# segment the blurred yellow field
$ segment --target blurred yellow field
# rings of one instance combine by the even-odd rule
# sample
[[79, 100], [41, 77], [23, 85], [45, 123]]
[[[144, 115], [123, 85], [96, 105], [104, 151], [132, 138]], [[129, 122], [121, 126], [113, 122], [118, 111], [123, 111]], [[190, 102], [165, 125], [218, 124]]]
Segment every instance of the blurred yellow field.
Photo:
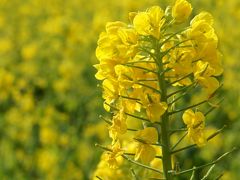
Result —
[[[50, 0], [46, 1], [38, 0], [0, 0], [0, 179], [25, 179], [51, 179], [82, 180], [95, 179], [112, 180], [139, 179], [134, 174], [139, 173], [143, 180], [148, 174], [156, 179], [163, 178], [149, 171], [144, 172], [135, 164], [124, 164], [126, 160], [120, 157], [119, 161], [123, 164], [122, 168], [109, 169], [104, 152], [104, 148], [96, 147], [96, 142], [99, 146], [108, 147], [116, 136], [107, 121], [104, 117], [109, 117], [104, 109], [110, 110], [114, 107], [103, 106], [106, 94], [101, 95], [104, 87], [100, 81], [105, 74], [95, 75], [98, 71], [93, 66], [99, 63], [98, 59], [104, 59], [102, 54], [96, 51], [101, 32], [105, 32], [106, 23], [116, 21], [129, 22], [129, 12], [144, 12], [148, 8], [155, 6], [161, 6], [164, 10], [168, 5], [174, 6], [175, 0], [124, 0], [120, 1], [116, 0], [68, 0]], [[224, 127], [218, 135], [205, 146], [201, 147], [204, 143], [199, 138], [185, 139], [180, 143], [179, 148], [195, 143], [201, 148], [190, 149], [173, 157], [172, 166], [179, 171], [211, 162], [234, 147], [240, 147], [238, 137], [240, 133], [240, 64], [239, 60], [240, 54], [240, 0], [203, 0], [199, 1], [189, 0], [193, 8], [189, 18], [192, 19], [203, 10], [211, 13], [214, 20], [213, 27], [218, 38], [218, 48], [222, 58], [223, 74], [215, 72], [212, 76], [218, 79], [220, 89], [211, 86], [217, 81], [211, 81], [209, 90], [213, 95], [215, 90], [219, 90], [216, 96], [219, 101], [223, 100], [220, 105], [209, 105], [215, 108], [209, 115], [206, 121], [206, 137]], [[240, 151], [234, 151], [217, 164], [208, 179], [236, 180], [240, 178]], [[156, 107], [158, 112], [157, 117], [152, 115], [153, 107], [146, 109], [146, 116], [154, 123], [166, 112], [166, 105], [162, 103]], [[202, 92], [194, 96], [185, 96], [180, 105], [198, 103], [205, 96]], [[139, 25], [137, 33], [143, 36], [148, 33], [156, 39], [160, 36], [157, 31], [145, 31], [140, 16], [140, 25], [135, 22], [135, 26]], [[135, 130], [146, 126], [128, 117], [126, 123]], [[183, 133], [181, 132], [172, 136], [171, 143], [176, 143]], [[130, 103], [123, 105], [129, 109], [141, 109], [138, 105]], [[196, 171], [196, 179], [200, 179], [208, 170]], [[162, 163], [155, 159], [150, 166], [162, 168]], [[133, 151], [137, 147], [127, 141], [122, 143]], [[148, 95], [145, 101], [153, 102], [158, 95]], [[175, 19], [180, 23], [188, 17], [178, 17], [176, 10]], [[140, 131], [135, 138], [145, 138], [145, 131]], [[186, 112], [194, 117], [199, 115], [198, 109], [194, 109], [194, 112]], [[134, 53], [136, 48], [128, 45], [129, 54]], [[157, 138], [154, 134], [148, 145], [154, 144]], [[188, 179], [189, 175], [184, 175], [176, 179]], [[138, 161], [149, 161], [139, 155]], [[190, 85], [182, 81], [177, 85], [181, 86]], [[189, 125], [187, 117], [181, 125]], [[156, 156], [161, 156], [162, 152], [156, 150]], [[130, 82], [124, 81], [124, 86], [128, 86]], [[117, 72], [126, 71], [120, 67]], [[156, 77], [151, 75], [147, 79], [153, 79]], [[209, 110], [204, 106], [201, 110], [205, 111]], [[169, 77], [177, 74], [169, 73]], [[151, 128], [148, 133], [154, 133]], [[127, 135], [122, 137], [129, 140]], [[184, 12], [191, 11], [186, 8]], [[173, 85], [176, 79], [171, 81]], [[131, 136], [136, 132], [130, 132]], [[144, 145], [138, 142], [138, 146]], [[206, 71], [201, 70], [200, 74]], [[109, 71], [115, 66], [111, 66]], [[109, 82], [104, 82], [110, 86]]]

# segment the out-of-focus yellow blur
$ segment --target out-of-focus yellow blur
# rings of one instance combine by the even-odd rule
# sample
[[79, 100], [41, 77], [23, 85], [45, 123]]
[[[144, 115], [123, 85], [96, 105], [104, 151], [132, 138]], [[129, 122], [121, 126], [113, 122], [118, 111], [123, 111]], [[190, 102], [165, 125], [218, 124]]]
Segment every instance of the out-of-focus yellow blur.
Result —
[[[173, 0], [151, 0], [147, 1], [141, 0], [87, 0], [50, 0], [46, 1], [40, 0], [0, 0], [0, 179], [89, 179], [93, 172], [99, 160], [101, 151], [93, 146], [97, 142], [105, 142], [108, 138], [106, 125], [97, 116], [102, 113], [101, 90], [96, 88], [97, 83], [94, 77], [95, 71], [92, 65], [96, 63], [95, 52], [96, 44], [99, 33], [103, 30], [106, 22], [120, 20], [128, 21], [128, 12], [142, 10], [154, 5], [159, 5], [163, 7], [167, 4], [174, 4]], [[217, 142], [221, 142], [221, 137], [224, 141], [220, 148], [227, 150], [238, 143], [237, 138], [240, 134], [240, 114], [239, 110], [240, 104], [240, 60], [240, 0], [209, 0], [195, 1], [191, 0], [194, 8], [193, 15], [205, 9], [212, 13], [215, 20], [215, 27], [220, 40], [220, 47], [223, 54], [223, 61], [225, 69], [223, 94], [225, 100], [220, 110], [212, 114], [214, 121], [210, 122], [219, 127], [227, 123], [228, 127]], [[237, 158], [228, 158], [225, 163], [219, 165], [219, 171], [224, 170], [228, 171], [222, 176], [227, 180], [240, 178], [239, 170], [240, 166], [240, 153]], [[198, 158], [200, 162], [207, 161], [216, 155], [214, 142], [210, 147], [202, 150]], [[191, 163], [191, 159], [187, 157], [186, 163]]]

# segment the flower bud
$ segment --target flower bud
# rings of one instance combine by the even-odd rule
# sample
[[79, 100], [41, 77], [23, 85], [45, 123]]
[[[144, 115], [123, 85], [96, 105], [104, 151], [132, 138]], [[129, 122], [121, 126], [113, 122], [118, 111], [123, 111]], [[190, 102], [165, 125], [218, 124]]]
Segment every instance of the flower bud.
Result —
[[175, 4], [172, 9], [172, 16], [175, 20], [176, 22], [181, 23], [188, 19], [188, 18], [190, 15], [192, 11], [192, 8], [190, 3], [185, 0], [176, 0]]

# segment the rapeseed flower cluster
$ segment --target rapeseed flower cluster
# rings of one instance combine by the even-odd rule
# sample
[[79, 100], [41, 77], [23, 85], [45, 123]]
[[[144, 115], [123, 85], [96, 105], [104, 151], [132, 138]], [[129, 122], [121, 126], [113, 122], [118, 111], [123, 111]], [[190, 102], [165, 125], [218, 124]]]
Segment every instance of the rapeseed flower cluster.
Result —
[[[103, 179], [132, 179], [135, 175], [144, 177], [163, 178], [162, 174], [130, 162], [130, 160], [141, 163], [155, 155], [154, 159], [146, 165], [159, 170], [163, 170], [162, 155], [162, 150], [155, 138], [144, 136], [142, 130], [153, 126], [146, 121], [137, 120], [135, 116], [150, 120], [158, 127], [150, 132], [160, 131], [157, 124], [161, 122], [158, 118], [164, 110], [157, 110], [165, 107], [163, 100], [158, 103], [158, 99], [164, 97], [157, 94], [150, 94], [140, 100], [143, 105], [138, 105], [132, 100], [127, 102], [128, 108], [143, 107], [145, 112], [136, 110], [131, 114], [126, 116], [124, 107], [121, 113], [114, 112], [114, 123], [108, 123], [113, 119], [111, 115], [104, 115], [107, 124], [103, 121], [98, 121], [98, 115], [102, 113], [102, 101], [98, 99], [99, 94], [95, 88], [96, 81], [93, 76], [94, 72], [92, 65], [97, 62], [94, 53], [98, 34], [102, 31], [106, 23], [117, 19], [126, 22], [128, 12], [135, 11], [129, 15], [131, 26], [138, 11], [159, 4], [159, 0], [140, 0], [136, 1], [128, 0], [91, 0], [87, 2], [83, 0], [51, 0], [45, 1], [37, 0], [33, 1], [1, 0], [0, 5], [0, 131], [0, 179], [88, 179], [92, 176], [98, 176]], [[207, 106], [202, 105], [197, 108], [191, 108], [193, 113], [189, 118], [189, 124], [185, 124], [183, 118], [184, 112], [171, 115], [170, 144], [174, 146], [183, 136], [184, 138], [172, 152], [198, 142], [200, 150], [191, 149], [172, 154], [172, 168], [179, 171], [200, 163], [207, 163], [224, 151], [239, 143], [238, 139], [239, 129], [239, 84], [240, 78], [238, 61], [240, 54], [239, 32], [240, 8], [238, 0], [212, 0], [190, 1], [192, 5], [185, 1], [177, 1], [175, 6], [173, 0], [161, 0], [161, 6], [165, 8], [170, 3], [173, 8], [166, 8], [166, 13], [176, 22], [170, 28], [174, 31], [191, 25], [188, 21], [203, 9], [210, 11], [214, 18], [214, 27], [221, 42], [218, 47], [224, 55], [224, 81], [222, 94], [224, 95], [223, 107], [211, 102], [209, 110]], [[229, 158], [215, 167], [209, 179], [213, 179], [222, 174], [222, 180], [240, 179], [238, 155], [234, 158]], [[177, 94], [171, 97], [177, 102], [167, 105], [168, 111], [181, 109], [186, 106], [200, 102], [208, 96], [207, 91], [202, 91], [199, 84], [196, 89], [191, 88], [181, 99], [177, 100]], [[140, 25], [140, 30], [157, 36], [156, 30], [158, 26], [149, 24], [143, 19], [148, 30]], [[189, 82], [187, 78], [177, 82], [169, 90], [169, 94], [179, 87], [186, 87]], [[93, 148], [95, 142], [103, 144], [107, 147], [106, 152], [100, 157], [101, 149]], [[208, 142], [208, 138], [218, 131], [225, 123], [224, 135], [219, 134]], [[109, 168], [111, 154], [110, 150], [114, 150], [112, 156], [117, 162], [114, 169]], [[205, 117], [204, 122], [198, 125], [197, 113], [203, 113]], [[195, 76], [199, 83], [203, 81], [199, 70], [195, 67]], [[155, 20], [142, 11], [144, 19]], [[190, 71], [180, 66], [175, 71]], [[189, 179], [189, 174], [182, 174], [182, 179]], [[196, 176], [201, 176], [205, 172], [195, 171]], [[162, 136], [158, 132], [157, 141], [161, 140]], [[220, 110], [211, 111], [212, 107]], [[146, 154], [148, 148], [152, 153]], [[115, 151], [115, 147], [119, 147], [119, 151]], [[208, 66], [203, 63], [198, 66]], [[118, 121], [124, 117], [125, 121]], [[112, 145], [112, 138], [116, 139]], [[136, 18], [135, 25], [139, 24]], [[152, 97], [151, 102], [147, 96]], [[204, 143], [199, 143], [202, 138]], [[214, 87], [204, 89], [216, 89]], [[107, 139], [108, 133], [111, 138]]]
[[[188, 21], [192, 11], [192, 5], [187, 0], [177, 0], [173, 7], [168, 7], [164, 10], [158, 6], [153, 6], [142, 12], [131, 12], [129, 15], [130, 24], [118, 21], [114, 22], [110, 22], [106, 24], [106, 31], [100, 34], [96, 51], [96, 55], [100, 63], [95, 65], [96, 70], [97, 68], [96, 78], [102, 81], [101, 87], [103, 91], [104, 107], [111, 115], [103, 118], [109, 125], [109, 135], [113, 141], [109, 147], [100, 146], [111, 154], [107, 161], [110, 167], [117, 168], [117, 159], [121, 157], [132, 163], [153, 171], [157, 171], [163, 177], [171, 180], [178, 170], [173, 168], [172, 157], [175, 152], [174, 150], [185, 136], [172, 146], [170, 136], [174, 118], [179, 118], [178, 113], [183, 113], [182, 121], [186, 126], [186, 132], [188, 136], [196, 146], [201, 147], [205, 145], [208, 140], [205, 135], [205, 116], [216, 107], [213, 99], [220, 86], [218, 78], [223, 72], [221, 60], [221, 54], [218, 48], [218, 38], [213, 27], [213, 18], [211, 14], [205, 11], [201, 12]], [[189, 106], [181, 108], [177, 103], [187, 94], [194, 96], [198, 93], [204, 93], [203, 99], [199, 103]], [[163, 169], [156, 170], [151, 167], [151, 163], [156, 157], [157, 149], [161, 149], [162, 155], [162, 165]], [[201, 104], [210, 104], [210, 111], [204, 113], [199, 110]], [[138, 121], [141, 123], [136, 130], [131, 126], [131, 121]], [[125, 146], [126, 142], [135, 142], [136, 146], [129, 151], [129, 145]], [[128, 157], [129, 154], [134, 155], [134, 160]], [[194, 114], [192, 108], [197, 108]], [[133, 174], [137, 175], [133, 169]], [[102, 178], [96, 174], [97, 178]], [[150, 178], [145, 174], [146, 178]]]

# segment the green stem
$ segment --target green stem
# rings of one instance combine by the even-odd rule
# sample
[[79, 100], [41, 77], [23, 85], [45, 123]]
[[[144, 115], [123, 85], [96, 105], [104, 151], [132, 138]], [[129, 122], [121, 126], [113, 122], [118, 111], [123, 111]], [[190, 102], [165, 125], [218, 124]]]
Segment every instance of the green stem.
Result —
[[[162, 159], [164, 176], [166, 179], [167, 180], [172, 180], [173, 178], [172, 174], [167, 172], [172, 171], [171, 152], [170, 145], [169, 126], [169, 118], [168, 111], [167, 111], [163, 114], [162, 118], [161, 131], [161, 142], [159, 142], [163, 145], [162, 148]], [[162, 59], [162, 54], [160, 54], [160, 47], [158, 42], [156, 40], [156, 52], [157, 60], [156, 64], [158, 65], [158, 79], [161, 92], [161, 101], [163, 102], [167, 102], [167, 86], [164, 75], [166, 74], [162, 73], [160, 73], [164, 71]]]
[[146, 165], [145, 165], [133, 160], [125, 155], [122, 155], [123, 158], [132, 163], [144, 168], [158, 173], [162, 174], [163, 172], [159, 170]]
[[175, 177], [176, 176], [190, 172], [194, 170], [196, 170], [204, 168], [215, 164], [222, 160], [222, 159], [237, 149], [237, 148], [234, 147], [231, 151], [225, 153], [218, 158], [212, 162], [208, 163], [204, 165], [199, 165], [201, 166], [194, 167], [190, 169], [184, 170], [180, 172], [174, 173]]
[[185, 132], [184, 134], [176, 143], [171, 149], [172, 151], [180, 144], [183, 139], [187, 136], [188, 132]]
[[194, 107], [196, 107], [206, 102], [207, 102], [207, 100], [203, 100], [205, 101], [202, 101], [198, 103], [184, 108], [174, 111], [167, 113], [170, 115], [180, 112], [190, 109]]
[[[220, 133], [221, 133], [226, 126], [225, 124], [223, 127], [215, 132], [209, 136], [208, 136], [206, 140], [209, 141], [219, 134]], [[174, 154], [184, 150], [192, 148], [197, 146], [197, 144], [191, 144], [193, 145], [186, 146], [182, 148], [172, 151], [171, 154]]]

